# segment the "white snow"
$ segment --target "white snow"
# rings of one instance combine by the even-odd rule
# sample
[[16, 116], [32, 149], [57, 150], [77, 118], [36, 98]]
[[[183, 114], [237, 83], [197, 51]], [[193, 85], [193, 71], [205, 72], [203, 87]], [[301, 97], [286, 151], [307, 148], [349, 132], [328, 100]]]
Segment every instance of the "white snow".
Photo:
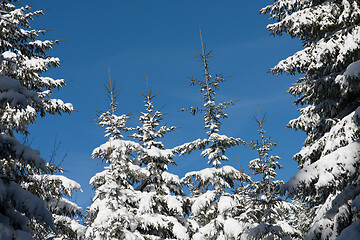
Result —
[[360, 60], [354, 62], [349, 65], [344, 73], [344, 76], [356, 78], [360, 76]]
[[213, 191], [211, 191], [209, 190], [195, 199], [195, 201], [191, 207], [191, 212], [196, 215], [200, 214], [206, 206], [210, 205], [211, 201], [212, 203], [216, 197], [216, 193]]
[[163, 150], [158, 148], [152, 145], [150, 149], [145, 149], [145, 151], [150, 157], [155, 158], [172, 158], [173, 156], [172, 150], [168, 149]]
[[228, 196], [221, 196], [218, 203], [218, 210], [220, 214], [225, 214], [227, 210], [231, 209], [232, 207], [236, 206], [236, 202], [234, 201], [232, 197]]
[[75, 181], [68, 178], [62, 175], [50, 174], [45, 174], [41, 175], [35, 175], [31, 176], [32, 178], [37, 179], [40, 181], [44, 180], [55, 181], [60, 181], [62, 185], [65, 189], [72, 190], [78, 190], [82, 191], [81, 189], [81, 185]]
[[166, 195], [164, 198], [166, 201], [168, 207], [172, 210], [176, 211], [176, 212], [181, 214], [183, 212], [182, 207], [182, 202], [178, 200], [176, 196], [170, 195]]
[[289, 190], [290, 195], [296, 194], [298, 186], [310, 187], [310, 185], [314, 185], [317, 190], [323, 187], [336, 186], [336, 179], [342, 179], [347, 176], [348, 177], [352, 176], [356, 171], [356, 165], [360, 160], [360, 141], [356, 141], [344, 147], [340, 148], [333, 152], [323, 157], [314, 163], [310, 165], [306, 166], [293, 176], [284, 186], [284, 188]]
[[14, 79], [7, 76], [0, 76], [0, 103], [5, 102], [6, 102], [12, 106], [12, 107], [16, 107], [21, 106], [19, 107], [25, 108], [33, 102], [38, 103], [36, 104], [42, 105], [42, 103], [36, 92], [32, 91], [29, 90], [20, 84], [19, 80]]
[[62, 214], [63, 212], [75, 214], [78, 212], [82, 212], [82, 208], [80, 207], [76, 204], [72, 202], [65, 198], [57, 199], [54, 198], [47, 202], [47, 205], [48, 207], [53, 213]]

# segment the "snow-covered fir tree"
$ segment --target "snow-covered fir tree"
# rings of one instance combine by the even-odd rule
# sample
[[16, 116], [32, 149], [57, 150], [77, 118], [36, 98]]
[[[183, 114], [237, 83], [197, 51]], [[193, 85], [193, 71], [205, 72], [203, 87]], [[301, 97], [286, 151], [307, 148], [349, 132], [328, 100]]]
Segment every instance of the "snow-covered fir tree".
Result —
[[250, 142], [248, 145], [257, 151], [257, 158], [249, 162], [249, 168], [256, 177], [260, 177], [260, 181], [253, 181], [247, 188], [250, 199], [248, 202], [246, 211], [243, 215], [245, 221], [249, 221], [253, 225], [248, 234], [249, 239], [254, 239], [258, 240], [263, 239], [300, 239], [300, 232], [290, 225], [287, 220], [291, 217], [289, 214], [294, 214], [295, 208], [289, 203], [279, 197], [279, 190], [284, 181], [275, 180], [276, 175], [276, 170], [282, 168], [279, 162], [280, 158], [281, 157], [270, 155], [270, 151], [278, 144], [270, 138], [265, 136], [266, 132], [263, 127], [263, 123], [266, 121], [265, 116], [261, 117], [259, 112], [259, 116], [251, 118], [257, 123], [258, 127], [259, 139]]
[[360, 178], [359, 174], [360, 160], [360, 83], [360, 1], [348, 0], [308, 0], [304, 1], [282, 0], [276, 0], [270, 5], [262, 9], [262, 13], [267, 14], [276, 21], [267, 28], [275, 35], [287, 34], [302, 41], [304, 48], [286, 59], [279, 62], [271, 71], [276, 74], [302, 74], [295, 85], [289, 88], [290, 94], [297, 98], [295, 104], [302, 106], [299, 117], [289, 122], [288, 127], [295, 129], [300, 129], [308, 135], [302, 150], [293, 157], [298, 163], [301, 170], [284, 185], [289, 197], [300, 197], [318, 209], [310, 230], [307, 235], [307, 239], [357, 239], [360, 234]]
[[230, 190], [235, 188], [236, 181], [244, 181], [249, 179], [248, 176], [231, 166], [225, 166], [221, 167], [222, 162], [229, 160], [225, 154], [227, 148], [235, 146], [245, 142], [239, 138], [228, 137], [219, 133], [222, 119], [227, 118], [227, 114], [223, 110], [235, 103], [232, 101], [216, 104], [215, 97], [220, 84], [225, 81], [225, 77], [222, 75], [211, 76], [209, 72], [208, 59], [211, 55], [212, 51], [206, 52], [200, 31], [202, 49], [202, 53], [198, 55], [204, 67], [204, 79], [190, 78], [190, 85], [200, 86], [199, 91], [203, 94], [202, 98], [204, 102], [203, 108], [193, 107], [180, 109], [183, 111], [190, 111], [192, 114], [203, 113], [207, 138], [200, 139], [187, 143], [173, 149], [181, 155], [188, 154], [194, 150], [199, 149], [203, 149], [201, 155], [208, 158], [208, 163], [213, 167], [197, 171], [187, 173], [181, 182], [188, 186], [191, 193], [189, 198], [191, 203], [191, 213], [189, 217], [193, 239], [236, 239], [239, 235], [243, 227], [238, 221], [233, 218], [234, 213], [238, 211], [238, 205], [233, 195]]
[[50, 98], [54, 89], [58, 90], [65, 85], [65, 81], [61, 79], [56, 80], [42, 75], [51, 67], [58, 67], [60, 63], [59, 58], [47, 56], [46, 51], [52, 48], [59, 41], [39, 40], [35, 39], [47, 31], [31, 29], [30, 22], [35, 17], [43, 14], [42, 10], [31, 12], [29, 6], [18, 7], [18, 1], [2, 0], [0, 4], [0, 146], [0, 187], [1, 191], [0, 204], [0, 225], [1, 239], [43, 239], [55, 235], [57, 239], [75, 239], [81, 236], [83, 228], [74, 217], [81, 212], [81, 208], [63, 197], [71, 197], [73, 189], [80, 189], [79, 184], [55, 173], [62, 172], [61, 168], [47, 162], [40, 157], [40, 153], [21, 143], [17, 138], [28, 134], [28, 126], [33, 123], [39, 114], [42, 118], [47, 114], [53, 114], [70, 113], [73, 109], [72, 105], [59, 99]]
[[148, 86], [147, 94], [142, 94], [144, 101], [146, 110], [140, 113], [138, 119], [141, 125], [133, 128], [136, 132], [130, 136], [137, 140], [143, 147], [143, 151], [138, 159], [141, 163], [141, 170], [145, 172], [136, 188], [136, 196], [134, 196], [137, 210], [135, 213], [135, 217], [138, 222], [137, 230], [141, 233], [144, 239], [154, 240], [167, 239], [179, 239], [184, 240], [189, 238], [187, 222], [185, 218], [186, 213], [185, 196], [178, 176], [170, 173], [167, 171], [169, 164], [175, 164], [173, 151], [165, 148], [161, 140], [166, 133], [173, 131], [176, 127], [169, 127], [160, 124], [163, 119], [163, 113], [159, 110], [154, 110], [153, 99], [156, 95], [152, 95], [151, 91]]
[[143, 148], [138, 144], [132, 141], [123, 140], [122, 132], [127, 131], [126, 123], [129, 118], [126, 114], [120, 116], [116, 116], [118, 92], [109, 77], [109, 84], [106, 88], [108, 94], [109, 108], [106, 112], [100, 112], [97, 120], [99, 125], [105, 128], [105, 135], [108, 139], [108, 141], [95, 149], [92, 154], [92, 157], [101, 159], [109, 164], [104, 171], [98, 173], [90, 179], [90, 183], [95, 190], [95, 194], [92, 204], [87, 208], [86, 221], [87, 228], [86, 233], [86, 239], [108, 240], [113, 239], [144, 239], [137, 230], [138, 222], [135, 218], [135, 212], [136, 212], [134, 200], [137, 195], [133, 187], [134, 183], [138, 182], [145, 177], [148, 173], [140, 168], [138, 160], [134, 155]]

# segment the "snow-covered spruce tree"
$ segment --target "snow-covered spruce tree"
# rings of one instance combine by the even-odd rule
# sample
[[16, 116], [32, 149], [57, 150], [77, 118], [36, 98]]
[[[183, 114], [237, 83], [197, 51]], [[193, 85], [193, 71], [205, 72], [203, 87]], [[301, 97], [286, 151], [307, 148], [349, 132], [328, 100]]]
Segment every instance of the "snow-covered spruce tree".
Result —
[[81, 226], [73, 217], [82, 211], [79, 207], [64, 198], [64, 196], [71, 197], [72, 190], [80, 188], [78, 184], [63, 176], [54, 174], [63, 170], [55, 165], [50, 164], [40, 157], [40, 153], [17, 141], [16, 136], [27, 135], [29, 124], [33, 123], [38, 115], [43, 117], [48, 113], [53, 114], [70, 113], [73, 109], [72, 105], [50, 97], [54, 89], [59, 89], [65, 85], [64, 80], [55, 80], [49, 77], [41, 76], [51, 67], [58, 67], [60, 62], [58, 58], [46, 56], [46, 51], [54, 46], [59, 41], [35, 40], [40, 34], [44, 34], [46, 30], [35, 30], [30, 28], [30, 21], [35, 17], [44, 13], [40, 11], [30, 12], [30, 6], [18, 7], [14, 4], [18, 1], [1, 0], [0, 5], [0, 143], [0, 225], [1, 239], [45, 239], [53, 233], [60, 239], [74, 239], [81, 234]]
[[274, 3], [262, 9], [262, 13], [267, 14], [278, 22], [269, 25], [268, 29], [275, 35], [288, 34], [292, 37], [300, 39], [303, 43], [304, 49], [279, 62], [271, 71], [276, 74], [286, 73], [303, 75], [294, 86], [289, 88], [290, 94], [297, 98], [295, 103], [302, 106], [299, 117], [289, 122], [288, 127], [302, 130], [307, 134], [307, 138], [301, 151], [293, 157], [301, 169], [285, 186], [288, 196], [302, 198], [318, 209], [317, 213], [307, 237], [309, 239], [354, 239], [360, 236], [360, 177], [359, 173], [360, 161], [360, 93], [360, 1], [348, 0], [308, 0], [304, 1], [282, 0], [276, 0]]
[[174, 148], [175, 151], [181, 155], [188, 154], [194, 150], [199, 149], [203, 149], [201, 155], [208, 158], [208, 163], [213, 167], [197, 171], [187, 173], [181, 182], [188, 186], [190, 191], [191, 213], [189, 217], [192, 229], [193, 239], [236, 239], [239, 235], [243, 227], [238, 221], [233, 218], [234, 213], [238, 211], [238, 206], [233, 195], [229, 192], [234, 189], [237, 180], [243, 181], [250, 180], [248, 176], [242, 173], [233, 167], [227, 166], [220, 167], [223, 161], [227, 161], [228, 159], [225, 154], [227, 148], [245, 143], [239, 138], [234, 138], [219, 134], [222, 119], [228, 117], [224, 111], [229, 105], [233, 105], [234, 101], [215, 104], [215, 97], [221, 83], [225, 81], [225, 77], [222, 75], [211, 76], [209, 72], [208, 63], [208, 59], [211, 55], [212, 51], [206, 53], [201, 36], [202, 53], [198, 55], [200, 58], [204, 67], [204, 79], [190, 78], [190, 85], [196, 85], [200, 87], [199, 91], [203, 94], [204, 108], [193, 107], [180, 109], [183, 111], [190, 111], [192, 114], [203, 113], [207, 138], [203, 139], [199, 139]]
[[138, 157], [142, 165], [142, 170], [148, 174], [143, 174], [139, 183], [136, 189], [136, 196], [133, 197], [136, 202], [137, 212], [136, 210], [135, 217], [138, 222], [137, 231], [139, 231], [145, 239], [153, 240], [168, 239], [180, 239], [182, 240], [189, 239], [187, 222], [185, 218], [186, 213], [185, 202], [186, 199], [178, 176], [167, 172], [169, 164], [175, 164], [174, 157], [172, 150], [166, 149], [161, 141], [165, 134], [174, 130], [175, 127], [160, 126], [160, 123], [163, 118], [163, 113], [159, 110], [154, 110], [153, 99], [156, 95], [152, 95], [149, 86], [147, 94], [142, 94], [146, 109], [138, 118], [141, 125], [132, 129], [137, 132], [131, 135], [134, 139], [138, 140], [143, 147], [143, 153]]
[[113, 239], [143, 239], [140, 233], [136, 230], [138, 223], [134, 215], [136, 211], [136, 206], [134, 202], [137, 196], [132, 185], [144, 178], [148, 173], [140, 168], [139, 163], [133, 155], [143, 147], [132, 141], [123, 140], [122, 131], [127, 131], [126, 123], [129, 118], [126, 114], [120, 116], [116, 116], [118, 92], [109, 77], [109, 84], [106, 88], [108, 94], [109, 106], [108, 111], [99, 113], [98, 124], [105, 128], [105, 137], [109, 138], [106, 143], [95, 149], [92, 154], [92, 158], [98, 158], [105, 161], [109, 164], [104, 171], [98, 173], [90, 179], [90, 183], [95, 190], [95, 195], [93, 199], [93, 203], [87, 208], [86, 221], [87, 228], [86, 233], [86, 239], [108, 240]]
[[259, 111], [259, 117], [251, 117], [258, 125], [259, 140], [249, 142], [249, 146], [256, 150], [258, 155], [256, 159], [250, 161], [248, 168], [253, 171], [253, 175], [260, 177], [260, 181], [253, 181], [247, 188], [250, 199], [247, 206], [247, 210], [244, 214], [244, 220], [250, 221], [253, 226], [248, 235], [249, 239], [254, 239], [258, 240], [263, 239], [300, 239], [300, 232], [290, 225], [287, 219], [289, 218], [289, 214], [294, 212], [296, 209], [289, 203], [279, 197], [279, 190], [284, 181], [275, 180], [277, 169], [281, 169], [282, 167], [278, 161], [281, 157], [269, 155], [272, 148], [278, 144], [270, 138], [265, 136], [265, 131], [262, 124], [266, 121], [265, 115], [261, 118]]

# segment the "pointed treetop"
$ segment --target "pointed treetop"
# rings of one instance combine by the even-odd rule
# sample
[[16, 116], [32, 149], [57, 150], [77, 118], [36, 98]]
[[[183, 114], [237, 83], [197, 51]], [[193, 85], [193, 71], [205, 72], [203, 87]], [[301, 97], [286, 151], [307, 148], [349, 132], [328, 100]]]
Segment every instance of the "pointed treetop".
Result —
[[129, 118], [129, 116], [125, 114], [118, 116], [115, 114], [117, 109], [117, 103], [118, 105], [117, 99], [119, 95], [119, 91], [116, 87], [116, 82], [112, 81], [110, 70], [108, 67], [109, 76], [108, 85], [104, 84], [104, 88], [107, 94], [107, 100], [110, 108], [106, 112], [98, 111], [98, 118], [97, 120], [98, 124], [105, 128], [105, 137], [109, 137], [113, 139], [122, 139], [123, 137], [121, 131], [126, 131], [130, 130], [126, 127], [126, 123]]
[[262, 124], [266, 122], [266, 113], [264, 114], [262, 118], [261, 117], [259, 106], [259, 104], [257, 105], [258, 113], [258, 117], [253, 116], [251, 117], [250, 115], [250, 118], [256, 122], [260, 127], [261, 128], [262, 128]]
[[[266, 121], [266, 112], [262, 117], [260, 113], [259, 104], [258, 107], [258, 115], [257, 117], [253, 116], [252, 117], [250, 116], [251, 119], [256, 122], [259, 127], [259, 130], [257, 130], [260, 136], [261, 140], [261, 142], [260, 143], [257, 139], [256, 142], [252, 141], [251, 141], [249, 145], [253, 148], [258, 150], [260, 154], [266, 158], [268, 151], [271, 151], [271, 147], [277, 145], [277, 142], [272, 140], [269, 136], [269, 138], [266, 138], [265, 135], [266, 131], [264, 130], [263, 125]], [[266, 149], [265, 147], [266, 145]]]
[[164, 147], [162, 143], [156, 140], [161, 139], [166, 132], [172, 131], [177, 127], [172, 127], [160, 126], [157, 131], [156, 128], [160, 125], [160, 121], [164, 118], [162, 117], [164, 114], [160, 112], [164, 106], [159, 109], [160, 110], [153, 111], [154, 106], [152, 100], [159, 94], [152, 95], [152, 90], [149, 86], [148, 74], [146, 74], [147, 90], [147, 94], [143, 94], [140, 90], [139, 92], [144, 98], [143, 102], [145, 102], [146, 112], [138, 112], [142, 115], [138, 118], [142, 125], [135, 128], [138, 132], [131, 135], [134, 138], [138, 139], [142, 144], [148, 148], [150, 148], [153, 146], [163, 149]]
[[220, 120], [227, 117], [227, 114], [222, 110], [228, 108], [229, 105], [233, 105], [235, 101], [231, 100], [232, 101], [220, 103], [216, 105], [215, 102], [215, 96], [219, 88], [220, 83], [225, 81], [227, 79], [221, 74], [216, 74], [215, 78], [210, 75], [209, 71], [208, 62], [208, 58], [213, 56], [211, 55], [213, 50], [206, 52], [206, 45], [203, 41], [202, 33], [200, 27], [199, 27], [202, 52], [201, 54], [196, 54], [196, 56], [200, 58], [204, 68], [204, 75], [205, 79], [203, 80], [193, 77], [189, 79], [190, 85], [196, 85], [201, 86], [199, 90], [203, 95], [204, 104], [204, 108], [192, 107], [187, 109], [182, 107], [181, 111], [189, 111], [194, 115], [199, 112], [204, 112], [204, 116], [205, 128], [210, 129], [207, 133], [209, 136], [214, 133], [218, 132], [220, 129], [221, 122]]
[[211, 101], [211, 96], [209, 90], [209, 81], [210, 75], [208, 73], [208, 66], [205, 51], [205, 49], [202, 36], [201, 28], [199, 25], [200, 41], [201, 39], [202, 54], [201, 56], [203, 61], [205, 77], [206, 79], [206, 86], [208, 97], [208, 101]]
[[144, 97], [144, 101], [146, 104], [146, 106], [151, 106], [151, 108], [147, 110], [149, 110], [153, 108], [153, 106], [151, 100], [156, 97], [159, 93], [158, 93], [154, 95], [152, 95], [152, 88], [150, 87], [149, 86], [148, 73], [146, 73], [146, 78], [147, 90], [147, 94], [142, 93], [139, 89], [139, 93]]
[[258, 107], [258, 117], [249, 117], [256, 122], [259, 127], [258, 132], [260, 136], [260, 140], [252, 141], [249, 144], [249, 146], [256, 150], [259, 157], [249, 162], [249, 169], [252, 170], [254, 175], [262, 175], [262, 179], [260, 182], [262, 186], [256, 188], [257, 194], [264, 194], [266, 199], [270, 199], [277, 194], [282, 181], [274, 181], [276, 174], [275, 169], [281, 169], [282, 167], [278, 161], [281, 158], [277, 156], [270, 156], [269, 154], [273, 146], [277, 146], [277, 142], [272, 140], [271, 137], [265, 137], [266, 132], [263, 128], [263, 124], [266, 120], [266, 113], [262, 118]]
[[109, 103], [109, 107], [113, 115], [114, 114], [115, 114], [117, 106], [117, 99], [119, 95], [119, 90], [116, 89], [116, 84], [115, 80], [113, 83], [111, 76], [110, 67], [108, 67], [108, 72], [109, 76], [108, 85], [104, 85], [104, 87], [107, 93], [107, 100]]
[[149, 96], [152, 94], [150, 93], [151, 91], [149, 88], [148, 74], [147, 72], [146, 74], [146, 78], [147, 88], [148, 96]]
[[201, 154], [203, 156], [208, 158], [208, 164], [212, 164], [214, 167], [219, 168], [223, 161], [227, 161], [228, 159], [225, 155], [225, 150], [230, 147], [246, 143], [239, 138], [228, 137], [224, 135], [219, 135], [220, 127], [222, 123], [222, 119], [227, 118], [227, 115], [224, 110], [228, 108], [230, 105], [234, 105], [234, 101], [224, 102], [216, 104], [215, 99], [220, 84], [225, 81], [225, 77], [221, 74], [213, 78], [208, 71], [208, 59], [211, 55], [212, 51], [206, 52], [202, 36], [201, 28], [199, 28], [202, 51], [202, 54], [195, 54], [201, 59], [204, 69], [204, 79], [198, 79], [192, 76], [189, 81], [191, 86], [196, 85], [200, 87], [199, 91], [203, 94], [202, 98], [204, 102], [203, 107], [199, 108], [200, 107], [181, 108], [181, 111], [189, 111], [194, 115], [198, 113], [203, 113], [204, 124], [205, 124], [204, 128], [207, 129], [206, 133], [208, 138], [203, 140], [197, 140], [190, 143], [187, 143], [173, 149], [176, 152], [180, 152], [180, 154], [189, 153], [196, 149], [204, 149]]
[[[258, 117], [252, 116], [252, 117], [250, 116], [251, 119], [256, 122], [259, 127], [259, 130], [258, 131], [260, 135], [263, 142], [264, 144], [264, 140], [265, 136], [264, 135], [266, 131], [263, 129], [263, 125], [266, 121], [266, 113], [261, 117], [259, 106], [259, 104], [257, 105], [258, 111]], [[276, 144], [277, 143], [273, 144], [276, 145]]]

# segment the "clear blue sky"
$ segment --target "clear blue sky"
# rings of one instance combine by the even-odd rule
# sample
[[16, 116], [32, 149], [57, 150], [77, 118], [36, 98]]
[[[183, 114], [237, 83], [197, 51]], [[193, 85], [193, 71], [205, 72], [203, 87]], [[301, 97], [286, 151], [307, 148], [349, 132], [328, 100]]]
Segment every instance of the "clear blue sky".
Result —
[[[166, 105], [163, 111], [167, 113], [164, 123], [182, 128], [165, 136], [164, 143], [169, 148], [204, 136], [202, 117], [178, 112], [180, 107], [201, 106], [202, 102], [197, 89], [184, 82], [189, 76], [201, 76], [202, 67], [192, 52], [201, 52], [198, 27], [201, 26], [204, 39], [209, 49], [216, 48], [210, 63], [211, 73], [222, 73], [226, 76], [232, 76], [222, 86], [218, 96], [218, 101], [239, 100], [228, 112], [229, 116], [222, 125], [222, 134], [241, 138], [248, 141], [257, 137], [256, 124], [248, 117], [257, 113], [257, 103], [262, 111], [269, 117], [264, 129], [280, 144], [272, 154], [280, 156], [285, 167], [278, 175], [279, 179], [287, 180], [297, 171], [296, 163], [290, 158], [300, 150], [305, 134], [284, 128], [288, 121], [298, 116], [290, 95], [286, 93], [287, 88], [296, 81], [296, 77], [282, 76], [276, 77], [266, 71], [280, 61], [302, 48], [300, 42], [286, 36], [280, 37], [269, 36], [266, 25], [270, 23], [267, 16], [259, 15], [258, 10], [268, 4], [268, 0], [252, 1], [226, 0], [228, 1], [200, 0], [173, 1], [165, 0], [141, 0], [129, 1], [117, 0], [105, 1], [49, 1], [41, 0], [33, 2], [25, 1], [35, 9], [47, 9], [46, 15], [35, 19], [33, 26], [51, 30], [45, 38], [65, 40], [50, 53], [64, 61], [59, 69], [50, 71], [49, 75], [71, 81], [56, 96], [67, 102], [71, 102], [77, 111], [67, 115], [38, 119], [35, 125], [30, 128], [31, 133], [32, 147], [40, 150], [44, 159], [49, 155], [56, 137], [61, 143], [57, 160], [59, 161], [64, 153], [69, 153], [64, 163], [65, 175], [81, 184], [84, 192], [75, 194], [75, 202], [84, 207], [88, 206], [93, 195], [91, 188], [88, 184], [90, 178], [103, 168], [98, 159], [90, 159], [92, 150], [106, 141], [103, 129], [92, 121], [96, 118], [96, 110], [106, 110], [105, 93], [102, 87], [107, 81], [109, 65], [113, 77], [121, 89], [119, 101], [119, 114], [130, 113], [137, 117], [137, 111], [143, 110], [142, 99], [137, 90], [146, 91], [145, 73], [149, 73], [149, 79], [154, 92], [159, 92], [154, 104], [158, 107]], [[196, 152], [184, 158], [176, 158], [178, 166], [169, 169], [181, 177], [188, 171], [197, 170], [206, 167], [206, 160], [198, 156], [201, 152]], [[237, 166], [237, 158], [240, 157], [243, 169], [256, 156], [256, 152], [244, 147], [238, 147], [229, 151], [230, 165]]]

